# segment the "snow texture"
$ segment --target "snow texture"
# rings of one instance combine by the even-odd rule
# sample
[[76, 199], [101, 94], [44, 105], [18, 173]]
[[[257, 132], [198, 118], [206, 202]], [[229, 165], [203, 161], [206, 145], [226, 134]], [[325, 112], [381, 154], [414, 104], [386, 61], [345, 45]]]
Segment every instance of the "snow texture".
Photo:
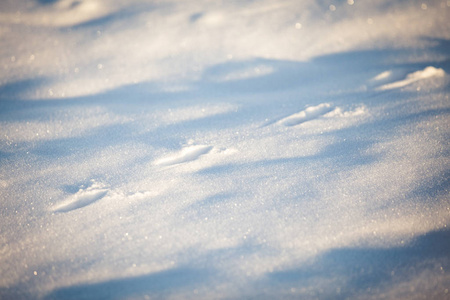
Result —
[[445, 0], [415, 1], [335, 1], [283, 0], [279, 1], [29, 0], [5, 0], [0, 2], [0, 299], [448, 299], [450, 295], [450, 157], [450, 78], [450, 2]]

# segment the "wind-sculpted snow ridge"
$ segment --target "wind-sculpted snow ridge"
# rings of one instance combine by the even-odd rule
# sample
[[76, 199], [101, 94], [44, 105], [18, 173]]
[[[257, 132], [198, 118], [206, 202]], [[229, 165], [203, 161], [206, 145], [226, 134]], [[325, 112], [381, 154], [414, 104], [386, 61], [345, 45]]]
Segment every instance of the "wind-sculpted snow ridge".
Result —
[[277, 123], [287, 126], [295, 126], [300, 124], [320, 117], [332, 111], [334, 107], [329, 103], [323, 103], [316, 106], [309, 107], [304, 110], [292, 115], [282, 119]]
[[54, 212], [67, 212], [81, 208], [89, 205], [96, 201], [101, 199], [108, 193], [108, 189], [104, 187], [101, 183], [99, 183], [92, 181], [90, 186], [86, 188], [85, 187], [81, 187], [78, 192], [70, 196], [62, 202], [53, 206], [51, 209]]
[[201, 156], [210, 152], [213, 147], [206, 145], [193, 145], [191, 146], [185, 146], [182, 150], [175, 154], [164, 157], [155, 161], [155, 165], [163, 166], [167, 166], [185, 163], [198, 159]]
[[[330, 123], [326, 126], [326, 130], [331, 130], [341, 128], [344, 126], [349, 126], [357, 122], [359, 117], [368, 113], [368, 108], [363, 104], [356, 106], [352, 109], [344, 109], [343, 107], [335, 106], [329, 103], [323, 103], [316, 106], [310, 106], [299, 112], [278, 120], [267, 121], [262, 127], [266, 127], [273, 124], [279, 124], [288, 127], [292, 127], [308, 123], [315, 120], [319, 120], [324, 122], [331, 121], [335, 124]], [[319, 130], [321, 131], [325, 130], [325, 127]]]
[[[378, 90], [390, 90], [398, 88], [404, 87], [413, 83], [421, 80], [435, 77], [437, 78], [442, 77], [446, 74], [444, 70], [440, 68], [436, 68], [432, 66], [429, 66], [424, 69], [408, 74], [404, 80], [402, 80], [387, 84], [378, 87]], [[388, 77], [391, 74], [387, 72], [383, 72], [374, 78], [377, 80], [383, 79]]]

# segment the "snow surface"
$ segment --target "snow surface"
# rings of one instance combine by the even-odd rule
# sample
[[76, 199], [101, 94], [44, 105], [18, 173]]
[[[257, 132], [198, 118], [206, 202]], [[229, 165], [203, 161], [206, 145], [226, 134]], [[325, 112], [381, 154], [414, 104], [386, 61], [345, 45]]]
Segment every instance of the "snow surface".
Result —
[[0, 6], [0, 299], [200, 299], [443, 299], [450, 298], [450, 197], [449, 193], [450, 89], [450, 1], [328, 1], [284, 0], [278, 1], [2, 0]]

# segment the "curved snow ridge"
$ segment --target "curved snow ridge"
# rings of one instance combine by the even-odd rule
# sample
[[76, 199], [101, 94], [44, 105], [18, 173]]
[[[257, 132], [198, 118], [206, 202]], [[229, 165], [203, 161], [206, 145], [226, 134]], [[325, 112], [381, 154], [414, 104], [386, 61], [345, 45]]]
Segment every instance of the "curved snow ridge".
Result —
[[388, 70], [389, 71], [385, 71], [379, 74], [370, 80], [373, 81], [378, 81], [385, 80], [392, 76], [392, 71]]
[[213, 146], [203, 145], [193, 145], [185, 147], [179, 152], [169, 156], [160, 159], [155, 161], [154, 164], [161, 166], [167, 166], [179, 164], [188, 162], [193, 161], [197, 159], [202, 155], [209, 153], [213, 148]]
[[287, 126], [295, 126], [303, 123], [320, 117], [332, 111], [335, 108], [329, 103], [323, 103], [316, 106], [309, 107], [304, 110], [289, 116], [278, 121], [279, 124]]
[[53, 206], [50, 211], [57, 212], [68, 212], [80, 208], [84, 207], [93, 203], [103, 198], [107, 194], [109, 190], [99, 183], [92, 181], [92, 185], [86, 188], [81, 188], [78, 192], [74, 194], [69, 197], [63, 202]]
[[[379, 90], [389, 90], [403, 87], [420, 80], [435, 77], [444, 77], [446, 73], [445, 72], [444, 70], [440, 68], [436, 68], [432, 66], [429, 66], [422, 70], [421, 70], [408, 74], [404, 80], [402, 80], [387, 84], [381, 86], [376, 89]], [[383, 73], [379, 75], [380, 77]]]

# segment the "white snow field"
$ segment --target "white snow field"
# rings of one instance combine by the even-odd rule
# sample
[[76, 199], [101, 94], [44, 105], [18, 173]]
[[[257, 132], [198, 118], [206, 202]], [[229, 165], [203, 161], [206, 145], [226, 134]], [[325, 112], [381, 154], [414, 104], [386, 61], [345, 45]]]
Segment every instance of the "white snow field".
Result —
[[0, 13], [0, 299], [450, 299], [450, 1], [278, 0], [239, 1], [127, 0], [1, 0]]

